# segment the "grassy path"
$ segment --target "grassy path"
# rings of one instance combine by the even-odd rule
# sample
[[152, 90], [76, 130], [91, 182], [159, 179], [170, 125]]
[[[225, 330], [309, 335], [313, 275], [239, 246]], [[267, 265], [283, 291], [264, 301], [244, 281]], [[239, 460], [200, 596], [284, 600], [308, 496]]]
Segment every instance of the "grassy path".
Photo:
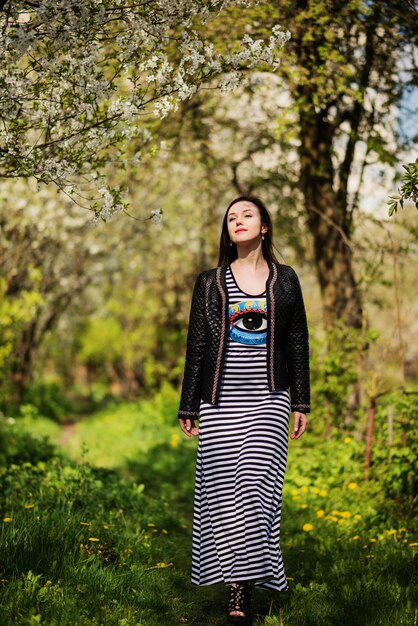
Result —
[[[177, 398], [168, 391], [149, 401], [137, 404], [114, 406], [62, 430], [39, 418], [20, 422], [18, 432], [47, 433], [65, 455], [54, 458], [46, 446], [26, 442], [26, 456], [18, 449], [1, 476], [3, 519], [1, 543], [1, 609], [4, 626], [44, 624], [50, 626], [176, 626], [182, 624], [220, 626], [225, 623], [226, 589], [222, 584], [198, 588], [190, 583], [192, 507], [197, 440], [184, 437], [174, 418]], [[290, 444], [282, 518], [282, 549], [291, 592], [287, 595], [257, 589], [254, 596], [255, 626], [405, 626], [417, 623], [417, 578], [415, 566], [416, 521], [383, 496], [379, 484], [362, 482], [361, 445], [348, 436], [328, 442], [311, 436]]]
[[[184, 612], [174, 615], [167, 609], [166, 615], [161, 615], [159, 605], [154, 616], [152, 606], [153, 588], [150, 597], [145, 598], [151, 612], [143, 617], [150, 626], [162, 624], [205, 624], [213, 626], [225, 623], [224, 615], [226, 610], [227, 594], [225, 585], [216, 585], [204, 588], [197, 588], [189, 582], [189, 577], [191, 553], [194, 479], [197, 439], [189, 440], [184, 437], [178, 428], [170, 429], [170, 437], [164, 436], [160, 442], [149, 447], [144, 443], [153, 439], [143, 432], [137, 447], [145, 447], [139, 459], [119, 458], [116, 454], [101, 458], [102, 450], [108, 448], [103, 440], [97, 448], [91, 441], [89, 430], [98, 428], [104, 416], [98, 416], [99, 425], [91, 422], [67, 424], [63, 427], [62, 434], [58, 440], [60, 444], [71, 451], [71, 456], [81, 462], [82, 458], [91, 462], [114, 467], [128, 480], [139, 481], [145, 486], [144, 490], [149, 497], [166, 504], [169, 511], [174, 511], [180, 524], [180, 529], [170, 529], [165, 537], [167, 560], [161, 562], [174, 565], [156, 569], [150, 580], [150, 586], [158, 588], [163, 577], [168, 577], [170, 568], [175, 566], [181, 574], [181, 594], [174, 597], [174, 602], [190, 608], [187, 616]], [[260, 624], [283, 624], [273, 616], [281, 617], [282, 611], [279, 604], [287, 602], [287, 594], [279, 603], [277, 595], [263, 590], [255, 600], [254, 609]], [[119, 440], [118, 446], [126, 450], [130, 447]], [[173, 596], [168, 589], [160, 592], [169, 594], [169, 601], [173, 600]], [[151, 526], [151, 532], [162, 530], [155, 526]], [[126, 407], [122, 414], [126, 417]], [[264, 616], [270, 617], [264, 622]]]

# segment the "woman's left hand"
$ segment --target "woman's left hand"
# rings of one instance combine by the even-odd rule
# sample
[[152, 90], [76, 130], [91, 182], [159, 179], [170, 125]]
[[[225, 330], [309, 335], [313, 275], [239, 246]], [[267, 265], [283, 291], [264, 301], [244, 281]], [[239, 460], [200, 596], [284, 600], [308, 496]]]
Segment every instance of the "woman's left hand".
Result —
[[304, 432], [306, 428], [307, 424], [307, 418], [306, 414], [298, 412], [294, 412], [294, 429], [290, 436], [291, 439], [298, 439]]

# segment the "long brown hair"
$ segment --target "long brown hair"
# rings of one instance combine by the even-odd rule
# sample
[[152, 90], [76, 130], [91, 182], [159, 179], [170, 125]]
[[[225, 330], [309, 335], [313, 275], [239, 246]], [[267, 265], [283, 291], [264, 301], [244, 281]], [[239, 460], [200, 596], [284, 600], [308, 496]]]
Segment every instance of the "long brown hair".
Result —
[[242, 195], [233, 199], [226, 210], [223, 220], [219, 248], [219, 252], [218, 267], [232, 263], [237, 257], [237, 246], [233, 241], [231, 246], [231, 241], [228, 233], [227, 220], [229, 209], [236, 203], [240, 201], [245, 201], [250, 202], [258, 208], [262, 224], [268, 228], [264, 235], [264, 240], [262, 240], [262, 249], [263, 257], [268, 261], [279, 263], [273, 250], [273, 225], [269, 211], [261, 199], [255, 196], [249, 195]]

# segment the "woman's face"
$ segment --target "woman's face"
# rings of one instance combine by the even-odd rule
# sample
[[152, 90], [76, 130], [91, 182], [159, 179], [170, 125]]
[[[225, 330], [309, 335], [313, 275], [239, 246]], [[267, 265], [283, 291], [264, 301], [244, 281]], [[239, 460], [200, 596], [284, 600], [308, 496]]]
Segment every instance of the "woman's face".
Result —
[[232, 205], [228, 211], [227, 220], [228, 233], [231, 241], [237, 244], [242, 244], [257, 241], [258, 244], [261, 239], [261, 232], [266, 232], [267, 228], [261, 225], [261, 221], [258, 208], [250, 202], [246, 201], [241, 201]]

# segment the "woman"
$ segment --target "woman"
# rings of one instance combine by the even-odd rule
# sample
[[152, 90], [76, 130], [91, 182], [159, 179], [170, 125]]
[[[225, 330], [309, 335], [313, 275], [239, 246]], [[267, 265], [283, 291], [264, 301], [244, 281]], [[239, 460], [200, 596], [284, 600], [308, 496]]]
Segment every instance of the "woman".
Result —
[[[280, 524], [283, 482], [287, 458], [290, 411], [294, 412], [294, 429], [290, 439], [298, 439], [305, 431], [310, 404], [309, 345], [306, 314], [299, 280], [292, 267], [278, 263], [273, 252], [273, 230], [270, 215], [262, 201], [254, 196], [239, 196], [229, 204], [223, 220], [218, 267], [201, 272], [197, 277], [193, 292], [188, 330], [184, 376], [178, 417], [180, 427], [188, 437], [199, 435], [195, 483], [191, 582], [197, 585], [208, 585], [221, 582], [229, 586], [228, 619], [229, 623], [248, 623], [251, 617], [250, 606], [252, 586], [283, 591], [288, 589], [280, 546]], [[194, 423], [199, 418], [199, 429]]]

